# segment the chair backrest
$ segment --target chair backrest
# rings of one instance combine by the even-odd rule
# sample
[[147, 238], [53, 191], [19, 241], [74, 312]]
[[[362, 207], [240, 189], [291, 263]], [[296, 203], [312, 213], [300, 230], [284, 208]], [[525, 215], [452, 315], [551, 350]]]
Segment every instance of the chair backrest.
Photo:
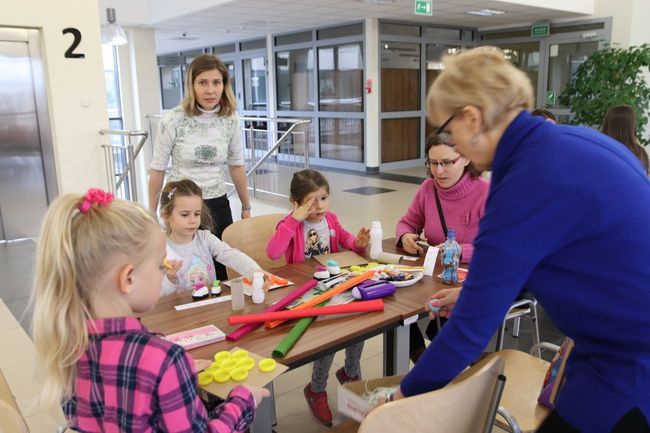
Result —
[[1, 371], [0, 372], [0, 433], [30, 433], [24, 419], [21, 414], [19, 409]]
[[[237, 221], [226, 228], [222, 235], [222, 240], [232, 247], [241, 251], [249, 256], [265, 269], [282, 266], [286, 264], [284, 257], [278, 260], [273, 260], [269, 259], [266, 253], [266, 245], [275, 232], [277, 223], [287, 214], [276, 213], [258, 216]], [[233, 270], [228, 269], [229, 279], [237, 275]]]
[[398, 432], [429, 433], [479, 433], [491, 430], [503, 386], [503, 378], [504, 361], [497, 356], [488, 361], [479, 363], [459, 375], [453, 383], [442, 389], [381, 405], [366, 416], [359, 429], [359, 433], [394, 433]]

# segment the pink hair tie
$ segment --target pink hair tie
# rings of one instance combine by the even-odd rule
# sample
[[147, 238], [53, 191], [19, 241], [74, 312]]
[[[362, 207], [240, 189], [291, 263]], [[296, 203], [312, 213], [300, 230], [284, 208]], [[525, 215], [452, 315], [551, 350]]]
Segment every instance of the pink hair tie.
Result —
[[101, 206], [107, 206], [114, 200], [114, 195], [101, 189], [97, 188], [90, 188], [84, 196], [83, 202], [79, 205], [79, 211], [86, 214], [95, 202]]

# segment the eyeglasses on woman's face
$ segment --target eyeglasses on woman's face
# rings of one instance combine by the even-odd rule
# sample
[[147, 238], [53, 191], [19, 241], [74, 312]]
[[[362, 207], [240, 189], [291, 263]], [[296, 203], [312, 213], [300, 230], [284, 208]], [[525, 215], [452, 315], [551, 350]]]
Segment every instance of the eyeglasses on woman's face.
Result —
[[434, 170], [439, 166], [445, 169], [447, 169], [451, 168], [454, 164], [460, 160], [461, 156], [459, 154], [459, 156], [455, 158], [452, 160], [448, 160], [446, 159], [441, 161], [431, 160], [427, 158], [425, 162], [425, 165], [433, 171]]
[[440, 142], [448, 146], [456, 146], [450, 132], [444, 130], [450, 123], [456, 115], [456, 113], [454, 113], [436, 130], [436, 134]]

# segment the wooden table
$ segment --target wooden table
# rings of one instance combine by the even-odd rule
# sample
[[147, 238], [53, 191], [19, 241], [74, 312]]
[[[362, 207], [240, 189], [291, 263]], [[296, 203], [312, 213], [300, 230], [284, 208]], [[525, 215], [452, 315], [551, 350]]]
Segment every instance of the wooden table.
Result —
[[[422, 280], [409, 287], [399, 288], [395, 295], [384, 299], [385, 311], [341, 316], [324, 316], [315, 321], [306, 333], [280, 362], [292, 368], [299, 367], [352, 344], [380, 334], [384, 334], [384, 375], [407, 373], [409, 368], [409, 325], [425, 314], [424, 304], [429, 296], [436, 291], [448, 287], [435, 278], [425, 276]], [[174, 306], [191, 302], [191, 292], [178, 292], [161, 298], [154, 308], [141, 316], [143, 324], [152, 331], [168, 334], [207, 325], [213, 324], [226, 333], [234, 331], [239, 326], [228, 326], [227, 319], [232, 313], [230, 301], [179, 311], [174, 310]], [[270, 330], [261, 327], [237, 342], [224, 341], [194, 349], [189, 351], [195, 359], [211, 359], [218, 350], [230, 350], [237, 346], [263, 356], [271, 356], [272, 351], [292, 328], [293, 323], [286, 323]], [[311, 278], [316, 262], [312, 260], [301, 263], [288, 265], [270, 271], [295, 283], [290, 287], [273, 290], [267, 296], [264, 304], [254, 305], [247, 297], [245, 309], [236, 314], [247, 314], [260, 312]], [[267, 410], [260, 405], [254, 431], [270, 431], [271, 420], [259, 412]], [[383, 251], [404, 254], [395, 248], [394, 239], [385, 239]], [[417, 262], [408, 262], [407, 265], [422, 265], [422, 258]], [[228, 294], [228, 290], [224, 288], [224, 294]], [[434, 275], [440, 270], [439, 265]]]

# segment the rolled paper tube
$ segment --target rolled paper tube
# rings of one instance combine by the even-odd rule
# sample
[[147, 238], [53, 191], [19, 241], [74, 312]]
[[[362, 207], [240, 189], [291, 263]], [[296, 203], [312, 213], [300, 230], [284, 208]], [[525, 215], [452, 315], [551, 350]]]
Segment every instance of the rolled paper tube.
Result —
[[[303, 303], [292, 309], [292, 311], [298, 311], [315, 306], [337, 295], [370, 278], [375, 274], [375, 270], [368, 270], [360, 275], [348, 280], [337, 286]], [[264, 326], [268, 329], [271, 329], [279, 325], [285, 321], [283, 320], [266, 321]]]
[[[317, 285], [317, 281], [312, 279], [307, 282], [276, 302], [276, 303], [266, 308], [263, 312], [269, 312], [278, 311], [283, 309], [294, 301]], [[239, 340], [253, 331], [258, 327], [262, 325], [263, 321], [258, 323], [250, 323], [240, 327], [226, 336], [227, 341], [237, 341]]]
[[299, 320], [293, 328], [285, 338], [279, 343], [277, 347], [273, 350], [272, 355], [275, 358], [284, 358], [288, 352], [295, 344], [302, 335], [312, 323], [315, 319], [315, 317], [307, 317]]
[[356, 302], [346, 304], [304, 309], [302, 310], [289, 310], [274, 312], [247, 315], [231, 316], [228, 319], [228, 324], [233, 325], [238, 324], [272, 320], [287, 320], [299, 318], [320, 316], [321, 315], [327, 315], [368, 312], [375, 311], [383, 311], [384, 307], [383, 300], [379, 299]]

